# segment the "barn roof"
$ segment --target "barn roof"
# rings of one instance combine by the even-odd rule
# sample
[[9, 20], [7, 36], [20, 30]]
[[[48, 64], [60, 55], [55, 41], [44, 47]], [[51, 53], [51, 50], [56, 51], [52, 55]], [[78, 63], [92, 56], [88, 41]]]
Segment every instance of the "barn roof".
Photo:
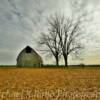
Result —
[[17, 60], [18, 60], [22, 52], [27, 49], [30, 49], [42, 60], [41, 56], [32, 48], [30, 46], [26, 46], [19, 54], [17, 58]]

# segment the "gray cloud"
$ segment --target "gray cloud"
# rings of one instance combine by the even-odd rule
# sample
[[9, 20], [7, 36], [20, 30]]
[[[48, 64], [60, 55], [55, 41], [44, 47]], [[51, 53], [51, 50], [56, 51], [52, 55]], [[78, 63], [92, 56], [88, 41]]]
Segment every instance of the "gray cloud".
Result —
[[[0, 0], [0, 63], [3, 64], [15, 64], [16, 62], [16, 58], [21, 49], [22, 49], [27, 45], [29, 45], [33, 47], [34, 49], [37, 46], [35, 40], [37, 40], [40, 33], [41, 32], [45, 30], [46, 22], [46, 18], [51, 14], [56, 12], [60, 13], [64, 13], [66, 15], [70, 15], [71, 13], [72, 8], [70, 5], [70, 1], [74, 1], [72, 0]], [[99, 0], [83, 0], [86, 7], [87, 11], [92, 10], [93, 10], [93, 13], [89, 15], [91, 18], [91, 16], [93, 17], [86, 25], [90, 27], [88, 29], [86, 28], [88, 35], [93, 37], [96, 36], [96, 38], [95, 40], [91, 42], [91, 38], [90, 40], [90, 44], [93, 43], [94, 44], [98, 42], [99, 44], [100, 40], [99, 42], [100, 34], [99, 36], [100, 28], [99, 30], [100, 22], [99, 24], [100, 18], [99, 19], [100, 11], [99, 13], [100, 8], [100, 4]], [[92, 45], [90, 45], [90, 49], [94, 46]], [[99, 52], [100, 48], [97, 48], [99, 49], [95, 49]], [[91, 31], [88, 30], [93, 30], [93, 32]], [[86, 17], [88, 18], [90, 17]], [[95, 24], [97, 25], [94, 25]], [[91, 34], [93, 35], [90, 35]], [[98, 36], [98, 39], [97, 38]]]

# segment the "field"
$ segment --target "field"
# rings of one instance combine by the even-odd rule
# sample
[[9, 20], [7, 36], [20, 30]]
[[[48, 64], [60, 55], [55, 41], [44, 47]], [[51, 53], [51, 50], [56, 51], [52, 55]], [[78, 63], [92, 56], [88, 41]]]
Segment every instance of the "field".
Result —
[[0, 100], [100, 100], [100, 68], [69, 68], [62, 69], [60, 68], [58, 69], [54, 68], [56, 69], [50, 68], [52, 69], [41, 68], [43, 69], [37, 68], [1, 68], [0, 71]]

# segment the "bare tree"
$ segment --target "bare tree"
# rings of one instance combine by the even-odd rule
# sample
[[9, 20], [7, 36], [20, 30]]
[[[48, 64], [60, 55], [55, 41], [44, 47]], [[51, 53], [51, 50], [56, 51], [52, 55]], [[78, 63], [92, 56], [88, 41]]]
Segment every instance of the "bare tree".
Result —
[[64, 59], [65, 65], [66, 66], [68, 66], [68, 56], [73, 53], [73, 54], [77, 54], [80, 49], [82, 48], [80, 43], [78, 39], [78, 37], [80, 34], [79, 27], [80, 23], [79, 21], [75, 22], [73, 22], [75, 21], [69, 18], [65, 18], [65, 16], [61, 16], [55, 15], [56, 16], [52, 16], [49, 20], [49, 22], [48, 20], [50, 26], [53, 31], [54, 29], [53, 34], [56, 34], [57, 35], [59, 39], [57, 40], [59, 40], [59, 44], [57, 45], [60, 45], [61, 51], [62, 54]]
[[56, 65], [59, 66], [59, 61], [61, 52], [60, 49], [60, 44], [59, 46], [60, 41], [58, 40], [58, 36], [56, 32], [55, 34], [53, 29], [49, 29], [49, 30], [48, 34], [43, 33], [41, 34], [39, 43], [43, 48], [42, 52], [43, 51], [44, 51], [48, 53], [51, 53], [54, 57], [56, 61]]

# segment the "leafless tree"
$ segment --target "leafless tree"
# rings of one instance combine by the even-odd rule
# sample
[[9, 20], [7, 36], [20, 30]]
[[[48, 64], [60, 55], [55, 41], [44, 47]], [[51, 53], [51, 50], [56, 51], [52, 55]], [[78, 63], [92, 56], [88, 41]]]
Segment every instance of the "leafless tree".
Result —
[[49, 30], [48, 34], [42, 33], [41, 34], [39, 43], [42, 47], [43, 48], [42, 51], [44, 51], [48, 53], [51, 53], [54, 57], [56, 61], [56, 65], [59, 66], [59, 61], [61, 53], [60, 48], [60, 44], [59, 46], [60, 41], [57, 39], [59, 39], [57, 33], [54, 33], [54, 29], [49, 29]]
[[79, 24], [80, 26], [80, 21], [75, 21], [69, 18], [65, 18], [65, 16], [60, 16], [56, 14], [54, 15], [56, 16], [53, 16], [48, 20], [50, 28], [51, 28], [52, 31], [53, 29], [53, 36], [55, 33], [58, 38], [59, 42], [59, 43], [57, 42], [59, 46], [57, 47], [60, 47], [61, 51], [62, 54], [64, 59], [65, 65], [66, 66], [68, 66], [68, 56], [73, 53], [73, 54], [77, 54], [80, 49], [82, 48], [80, 43], [78, 39], [79, 34], [80, 36], [80, 31]]

